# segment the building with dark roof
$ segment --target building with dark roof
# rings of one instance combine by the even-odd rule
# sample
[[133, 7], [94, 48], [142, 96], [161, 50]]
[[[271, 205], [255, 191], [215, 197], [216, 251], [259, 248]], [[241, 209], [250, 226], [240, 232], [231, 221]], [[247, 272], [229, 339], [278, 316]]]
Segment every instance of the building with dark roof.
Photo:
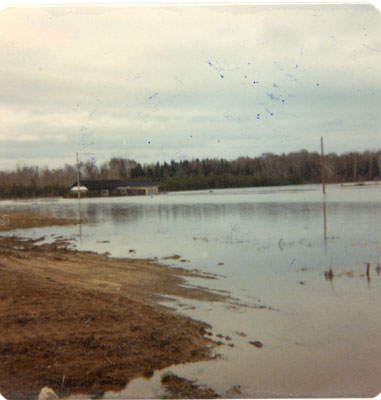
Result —
[[[158, 186], [156, 183], [148, 182], [126, 182], [119, 180], [81, 180], [79, 189], [81, 194], [87, 197], [108, 196], [119, 196], [150, 195], [154, 195], [158, 194]], [[78, 189], [77, 182], [71, 186], [71, 196], [78, 193]]]
[[127, 186], [127, 191], [128, 195], [154, 195], [158, 194], [158, 186], [156, 183], [150, 182], [126, 182]]

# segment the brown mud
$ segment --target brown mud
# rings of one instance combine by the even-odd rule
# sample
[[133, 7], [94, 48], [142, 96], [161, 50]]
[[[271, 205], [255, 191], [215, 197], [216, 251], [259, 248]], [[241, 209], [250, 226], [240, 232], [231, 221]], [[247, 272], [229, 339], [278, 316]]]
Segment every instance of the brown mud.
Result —
[[59, 218], [29, 213], [4, 213], [4, 212], [0, 214], [0, 231], [7, 231], [17, 229], [24, 229], [37, 227], [54, 226], [63, 226], [79, 224], [80, 220]]
[[7, 399], [35, 399], [41, 388], [47, 385], [54, 389], [60, 397], [76, 394], [85, 394], [92, 397], [101, 397], [105, 391], [120, 391], [135, 377], [151, 377], [154, 370], [180, 363], [212, 359], [212, 349], [215, 344], [206, 334], [207, 324], [178, 315], [171, 309], [158, 305], [157, 301], [168, 295], [210, 301], [226, 301], [228, 296], [211, 292], [204, 289], [184, 286], [184, 276], [207, 277], [181, 269], [173, 269], [146, 260], [116, 259], [90, 252], [81, 252], [68, 249], [63, 242], [38, 245], [39, 240], [26, 240], [14, 237], [0, 237], [0, 330], [0, 393]]
[[205, 399], [218, 398], [222, 397], [209, 388], [204, 388], [194, 384], [194, 382], [181, 377], [179, 377], [173, 374], [169, 374], [162, 378], [162, 385], [166, 391], [166, 395], [162, 396], [163, 398], [178, 399]]

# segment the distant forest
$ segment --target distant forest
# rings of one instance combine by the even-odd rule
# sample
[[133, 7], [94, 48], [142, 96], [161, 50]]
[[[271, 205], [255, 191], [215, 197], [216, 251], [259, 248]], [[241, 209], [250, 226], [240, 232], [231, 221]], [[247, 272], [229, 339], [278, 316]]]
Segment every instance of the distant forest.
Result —
[[[91, 161], [80, 163], [80, 178], [84, 180], [103, 179], [118, 179], [126, 181], [149, 181], [158, 183], [160, 191], [171, 191], [205, 189], [247, 187], [304, 184], [321, 182], [321, 158], [318, 152], [302, 151], [278, 155], [270, 153], [266, 153], [254, 158], [246, 157], [240, 157], [234, 160], [218, 159], [205, 159], [181, 160], [152, 164], [141, 164], [133, 160], [121, 158], [113, 158], [99, 165]], [[46, 167], [30, 166], [18, 166], [14, 171], [0, 171], [0, 198], [22, 198], [56, 196], [63, 196], [76, 181], [76, 166], [67, 164], [61, 168], [50, 169]], [[326, 181], [330, 183], [375, 180], [380, 179], [381, 159], [381, 150], [376, 151], [352, 152], [339, 155], [332, 153], [325, 156], [326, 169]]]

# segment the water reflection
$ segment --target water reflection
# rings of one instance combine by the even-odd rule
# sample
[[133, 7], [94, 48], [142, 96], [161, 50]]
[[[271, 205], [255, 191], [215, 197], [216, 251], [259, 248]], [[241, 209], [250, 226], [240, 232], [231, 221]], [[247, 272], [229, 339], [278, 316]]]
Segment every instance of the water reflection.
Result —
[[86, 206], [84, 217], [97, 220], [106, 219], [110, 219], [115, 223], [134, 221], [150, 218], [169, 221], [192, 220], [192, 221], [215, 220], [227, 217], [234, 217], [255, 219], [257, 218], [269, 220], [270, 223], [286, 217], [300, 218], [305, 219], [315, 218], [319, 213], [319, 208], [318, 204], [302, 204], [302, 205], [271, 203], [257, 203], [251, 204], [246, 204], [185, 204], [175, 205], [177, 204], [145, 205], [129, 205], [121, 204], [99, 205], [98, 207], [94, 204]]
[[110, 219], [115, 224], [135, 222], [139, 219], [144, 218], [144, 209], [140, 207], [136, 206], [132, 206], [128, 208], [124, 208], [118, 207], [118, 208], [110, 206], [103, 214], [102, 212], [102, 217], [106, 219]]
[[323, 210], [324, 222], [323, 227], [324, 225], [323, 231], [324, 229], [324, 240], [326, 243], [327, 239], [327, 206], [326, 201], [324, 198], [323, 206]]
[[170, 204], [166, 205], [159, 205], [156, 210], [160, 219], [171, 219], [175, 220], [180, 219], [190, 219], [199, 221], [205, 219], [223, 218], [226, 213], [226, 205], [222, 204], [183, 204], [177, 205]]
[[80, 241], [80, 245], [82, 245], [82, 223], [81, 206], [79, 198], [78, 200], [77, 214], [78, 224], [78, 234]]

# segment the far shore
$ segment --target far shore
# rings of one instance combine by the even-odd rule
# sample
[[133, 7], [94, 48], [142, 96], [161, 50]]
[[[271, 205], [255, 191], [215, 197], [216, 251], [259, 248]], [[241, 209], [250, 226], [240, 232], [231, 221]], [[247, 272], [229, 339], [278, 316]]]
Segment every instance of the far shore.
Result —
[[[171, 309], [157, 304], [168, 296], [172, 296], [216, 302], [226, 301], [229, 297], [200, 288], [185, 286], [183, 281], [186, 276], [208, 277], [178, 268], [170, 268], [150, 260], [132, 259], [115, 259], [107, 255], [69, 249], [64, 241], [41, 244], [42, 238], [35, 240], [9, 236], [0, 238], [0, 278], [2, 282], [0, 289], [0, 393], [8, 400], [19, 398], [36, 398], [42, 387], [48, 385], [61, 396], [80, 394], [99, 397], [106, 391], [121, 391], [133, 377], [150, 377], [154, 371], [176, 364], [214, 359], [213, 349], [217, 344], [209, 338], [211, 327], [205, 323], [179, 315]], [[26, 214], [8, 214], [9, 224], [1, 226], [1, 231], [35, 226], [70, 225], [77, 221]]]

